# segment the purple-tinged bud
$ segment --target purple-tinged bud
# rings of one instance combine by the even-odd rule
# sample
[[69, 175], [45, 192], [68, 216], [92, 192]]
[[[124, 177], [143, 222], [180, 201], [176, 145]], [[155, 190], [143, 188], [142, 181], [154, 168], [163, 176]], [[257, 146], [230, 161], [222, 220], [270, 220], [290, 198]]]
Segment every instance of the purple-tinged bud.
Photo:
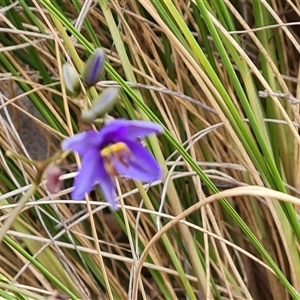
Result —
[[104, 72], [105, 60], [105, 53], [103, 49], [101, 48], [97, 48], [94, 52], [88, 59], [84, 68], [82, 75], [82, 77], [87, 86], [92, 86], [96, 84], [101, 78]]
[[120, 92], [120, 88], [116, 87], [111, 87], [105, 89], [92, 104], [91, 111], [93, 111], [97, 117], [101, 117], [108, 113], [112, 110], [116, 103]]
[[111, 111], [116, 103], [117, 102], [120, 89], [116, 87], [112, 87], [104, 90], [93, 103], [91, 109], [82, 113], [82, 120], [87, 123], [91, 123], [96, 119], [102, 117]]
[[79, 78], [77, 73], [73, 67], [67, 61], [62, 67], [64, 82], [66, 88], [72, 95], [77, 96], [80, 92], [81, 88]]
[[45, 185], [49, 191], [49, 192], [53, 194], [57, 193], [63, 189], [63, 183], [59, 178], [62, 174], [61, 170], [58, 166], [54, 165], [49, 165], [46, 169], [44, 175], [46, 179], [46, 181]]

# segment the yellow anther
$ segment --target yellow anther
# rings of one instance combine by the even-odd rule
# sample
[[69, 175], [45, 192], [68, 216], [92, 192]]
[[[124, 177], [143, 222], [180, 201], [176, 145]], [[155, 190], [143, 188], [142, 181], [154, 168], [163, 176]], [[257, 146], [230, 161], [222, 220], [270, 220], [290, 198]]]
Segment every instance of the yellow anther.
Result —
[[106, 159], [104, 159], [104, 167], [106, 171], [111, 177], [115, 177], [119, 176], [119, 174], [116, 170], [112, 163], [110, 163], [112, 162]]
[[104, 166], [107, 172], [110, 176], [115, 177], [119, 175], [115, 168], [113, 163], [113, 159], [117, 159], [122, 164], [127, 167], [129, 167], [129, 157], [131, 153], [130, 149], [128, 148], [126, 144], [122, 142], [117, 142], [119, 143], [112, 144], [102, 149], [100, 153], [102, 157], [104, 162]]
[[128, 153], [130, 153], [130, 151], [125, 143], [121, 142], [120, 142], [113, 144], [109, 145], [103, 149], [101, 151], [101, 156], [104, 157], [108, 157], [110, 156], [118, 153], [124, 151]]

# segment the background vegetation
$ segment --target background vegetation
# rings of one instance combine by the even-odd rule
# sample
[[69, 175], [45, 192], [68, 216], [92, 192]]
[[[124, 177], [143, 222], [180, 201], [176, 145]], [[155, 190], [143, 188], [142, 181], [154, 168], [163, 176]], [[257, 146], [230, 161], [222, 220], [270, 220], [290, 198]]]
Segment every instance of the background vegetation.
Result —
[[[18, 1], [2, 0], [0, 10], [0, 66], [1, 70], [0, 129], [0, 297], [10, 299], [300, 299], [300, 249], [299, 202], [300, 177], [299, 98], [300, 4], [298, 0], [132, 1], [76, 1]], [[52, 195], [37, 175], [36, 165], [27, 162], [19, 156], [42, 161], [58, 152], [63, 139], [87, 128], [80, 118], [81, 98], [68, 95], [63, 84], [61, 66], [67, 61], [74, 65], [80, 75], [85, 59], [98, 47], [103, 47], [107, 55], [105, 78], [97, 86], [98, 92], [110, 85], [121, 85], [120, 100], [113, 113], [113, 117], [150, 120], [166, 127], [164, 135], [150, 138], [145, 141], [164, 169], [164, 180], [150, 185], [121, 180], [118, 188], [120, 208], [117, 212], [111, 211], [96, 190], [86, 201], [72, 202], [69, 193], [81, 159], [73, 154], [60, 162], [63, 173], [64, 189]], [[7, 150], [18, 155], [7, 155]]]

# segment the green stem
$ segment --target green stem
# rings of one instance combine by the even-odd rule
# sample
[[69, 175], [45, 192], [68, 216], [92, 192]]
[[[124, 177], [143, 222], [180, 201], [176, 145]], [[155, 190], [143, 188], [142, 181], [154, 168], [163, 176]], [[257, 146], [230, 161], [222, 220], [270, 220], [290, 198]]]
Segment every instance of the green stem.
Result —
[[60, 290], [69, 295], [72, 300], [79, 300], [79, 298], [75, 295], [67, 288], [66, 288], [64, 284], [54, 276], [41, 264], [36, 260], [21, 247], [9, 237], [6, 234], [3, 238], [4, 243], [5, 242], [18, 252], [25, 258], [43, 274], [60, 289]]
[[0, 245], [7, 232], [11, 227], [16, 218], [17, 218], [27, 202], [28, 202], [31, 196], [36, 192], [38, 185], [35, 183], [32, 184], [32, 185], [22, 197], [19, 202], [17, 206], [14, 209], [11, 214], [8, 218], [4, 223], [1, 229], [0, 234]]
[[[26, 297], [30, 297], [31, 299], [44, 300], [45, 300], [45, 298], [41, 296], [26, 290], [18, 287], [12, 284], [5, 283], [1, 281], [0, 282], [0, 289], [6, 290], [12, 293], [19, 294]], [[10, 300], [11, 299], [15, 300], [16, 298], [10, 295], [10, 298], [4, 298]]]
[[[136, 82], [135, 76], [132, 70], [132, 67], [127, 55], [123, 42], [121, 38], [116, 24], [111, 11], [109, 7], [105, 1], [99, 1], [99, 4], [103, 12], [112, 36], [126, 76], [127, 80], [131, 82]], [[191, 242], [193, 239], [189, 228], [182, 224], [178, 224], [184, 243], [187, 248], [193, 269], [204, 294], [206, 294], [206, 276], [204, 268], [199, 258], [195, 243]], [[181, 203], [174, 185], [172, 181], [169, 181], [167, 189], [167, 195], [171, 202], [172, 209], [175, 215], [182, 213]], [[152, 135], [149, 140], [154, 153], [158, 161], [162, 167], [165, 175], [169, 172], [168, 171], [165, 160], [156, 137]], [[145, 112], [138, 107], [139, 112], [143, 120], [149, 121], [149, 118]], [[166, 247], [171, 248], [169, 244], [169, 240], [166, 236], [163, 240]], [[141, 98], [143, 98], [137, 89], [136, 94]], [[189, 282], [181, 278], [184, 283], [189, 285]], [[193, 292], [188, 296], [194, 297]], [[180, 264], [174, 265], [181, 268]], [[189, 286], [189, 290], [191, 290]]]

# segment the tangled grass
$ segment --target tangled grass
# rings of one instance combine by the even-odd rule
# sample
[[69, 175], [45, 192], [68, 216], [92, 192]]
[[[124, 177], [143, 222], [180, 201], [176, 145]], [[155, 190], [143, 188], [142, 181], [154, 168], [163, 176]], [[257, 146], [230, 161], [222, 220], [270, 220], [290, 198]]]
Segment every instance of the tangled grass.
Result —
[[[299, 86], [299, 27], [300, 5], [298, 0], [192, 1], [77, 1], [15, 1], [3, 0], [0, 9], [0, 65], [1, 69], [0, 120], [0, 192], [0, 296], [4, 299], [258, 299], [300, 299], [299, 200], [300, 189]], [[42, 180], [34, 190], [38, 171], [32, 161], [49, 159], [59, 151], [63, 139], [87, 128], [80, 118], [82, 99], [69, 96], [63, 84], [61, 66], [66, 61], [72, 63], [80, 75], [85, 60], [95, 48], [101, 46], [107, 55], [105, 76], [90, 95], [108, 86], [121, 86], [123, 93], [111, 117], [150, 120], [162, 124], [166, 130], [163, 136], [150, 138], [145, 141], [163, 168], [164, 180], [147, 184], [118, 180], [119, 210], [114, 212], [96, 190], [83, 201], [69, 201], [73, 179], [80, 164], [79, 156], [70, 155], [59, 161], [63, 174], [64, 189], [56, 194], [50, 194]]]

